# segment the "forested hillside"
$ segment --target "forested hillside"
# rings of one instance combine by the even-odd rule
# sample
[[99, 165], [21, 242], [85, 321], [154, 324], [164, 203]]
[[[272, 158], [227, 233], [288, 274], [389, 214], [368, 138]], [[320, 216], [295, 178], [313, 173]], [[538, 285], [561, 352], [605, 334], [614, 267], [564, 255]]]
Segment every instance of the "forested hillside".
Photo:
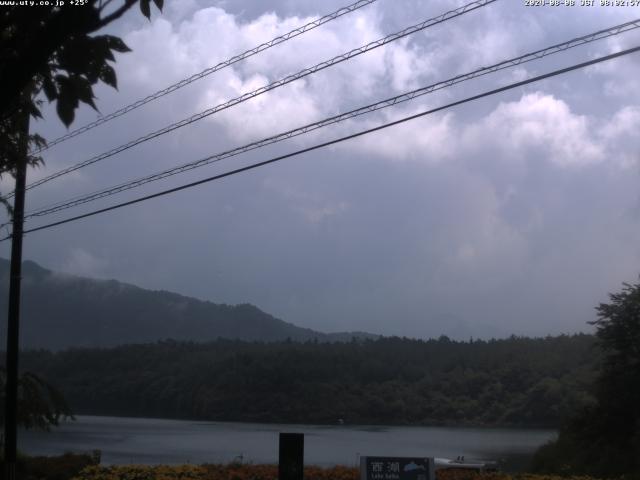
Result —
[[[202, 341], [212, 341], [219, 337], [232, 339], [269, 341], [318, 339], [322, 341], [343, 341], [353, 337], [376, 337], [357, 332], [327, 334], [296, 326], [276, 318], [250, 304], [236, 305], [217, 304], [165, 291], [152, 291], [114, 280], [98, 280], [57, 273], [44, 268], [31, 261], [25, 261], [23, 265], [21, 340], [22, 346], [57, 350], [74, 346], [107, 347], [131, 343], [142, 343], [168, 339]], [[9, 261], [0, 258], [0, 311], [6, 312], [9, 271]], [[0, 344], [5, 345], [4, 330], [0, 330]]]
[[263, 422], [334, 423], [343, 418], [346, 424], [457, 424], [539, 426], [556, 426], [570, 413], [591, 402], [590, 388], [597, 353], [592, 335], [576, 335], [533, 339], [512, 337], [504, 340], [453, 342], [445, 337], [427, 341], [391, 338], [343, 343], [248, 343], [222, 340], [205, 344], [183, 343], [172, 341], [107, 349], [74, 349], [60, 352], [32, 351], [23, 353], [21, 367], [41, 375], [59, 387], [77, 413]]

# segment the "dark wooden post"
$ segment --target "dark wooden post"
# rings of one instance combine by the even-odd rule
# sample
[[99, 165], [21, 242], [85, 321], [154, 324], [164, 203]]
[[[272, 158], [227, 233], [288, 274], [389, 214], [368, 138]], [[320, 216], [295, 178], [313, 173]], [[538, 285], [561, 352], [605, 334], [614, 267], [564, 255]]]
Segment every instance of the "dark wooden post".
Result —
[[6, 480], [15, 480], [16, 476], [17, 444], [17, 401], [18, 379], [19, 329], [21, 289], [22, 247], [25, 191], [27, 164], [29, 125], [29, 112], [24, 104], [21, 114], [20, 127], [22, 131], [20, 158], [16, 166], [15, 177], [16, 181], [13, 210], [13, 222], [10, 269], [9, 301], [8, 310], [6, 364], [4, 446], [5, 475]]
[[304, 456], [304, 434], [298, 433], [280, 433], [279, 438], [279, 457], [278, 480], [303, 480]]

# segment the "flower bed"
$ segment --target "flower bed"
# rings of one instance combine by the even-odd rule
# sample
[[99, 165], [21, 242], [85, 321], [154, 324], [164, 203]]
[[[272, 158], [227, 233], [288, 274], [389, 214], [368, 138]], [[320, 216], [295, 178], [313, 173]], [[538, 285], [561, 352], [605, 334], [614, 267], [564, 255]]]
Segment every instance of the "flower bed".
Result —
[[[232, 465], [210, 465], [194, 466], [190, 465], [174, 466], [140, 466], [136, 465], [124, 466], [89, 466], [72, 480], [277, 480], [278, 472], [276, 465]], [[437, 480], [595, 480], [589, 477], [561, 477], [557, 476], [524, 474], [513, 475], [502, 473], [479, 473], [467, 470], [441, 470], [436, 473]], [[359, 468], [338, 466], [333, 468], [305, 467], [304, 474], [305, 480], [359, 480]]]

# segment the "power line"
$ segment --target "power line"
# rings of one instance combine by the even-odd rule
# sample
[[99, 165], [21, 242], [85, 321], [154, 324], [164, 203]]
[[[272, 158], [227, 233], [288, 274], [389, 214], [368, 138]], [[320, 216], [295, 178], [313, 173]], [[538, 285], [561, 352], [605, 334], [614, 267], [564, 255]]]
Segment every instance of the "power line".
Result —
[[[23, 231], [25, 234], [47, 229], [86, 218], [173, 193], [224, 178], [293, 157], [375, 132], [450, 108], [549, 78], [640, 51], [640, 45], [632, 48], [602, 57], [563, 68], [522, 81], [514, 83], [432, 109], [355, 133], [286, 154], [220, 174], [159, 192], [76, 216]], [[0, 239], [0, 243], [12, 237], [8, 236]]]
[[[142, 143], [202, 119], [213, 114], [241, 103], [267, 92], [320, 71], [407, 36], [490, 4], [498, 0], [476, 0], [468, 4], [389, 35], [309, 68], [307, 68], [264, 86], [175, 123], [119, 146], [106, 152], [74, 165], [61, 170], [39, 180], [27, 185], [28, 190], [48, 182], [54, 179], [115, 155]], [[13, 192], [6, 197], [12, 197]]]
[[582, 45], [635, 29], [640, 27], [640, 18], [542, 49], [464, 74], [374, 103], [291, 130], [210, 156], [114, 186], [102, 190], [63, 201], [36, 210], [27, 214], [25, 218], [41, 217], [112, 195], [181, 173], [213, 163], [275, 143], [307, 133], [330, 125], [405, 102], [447, 87], [491, 73], [532, 61]]
[[378, 0], [359, 0], [352, 4], [346, 6], [275, 38], [217, 64], [165, 88], [109, 114], [51, 141], [44, 147], [32, 153], [37, 154], [55, 145], [86, 132], [105, 123], [128, 113], [148, 103], [171, 93], [198, 80], [250, 57], [305, 33], [327, 23], [370, 4]]

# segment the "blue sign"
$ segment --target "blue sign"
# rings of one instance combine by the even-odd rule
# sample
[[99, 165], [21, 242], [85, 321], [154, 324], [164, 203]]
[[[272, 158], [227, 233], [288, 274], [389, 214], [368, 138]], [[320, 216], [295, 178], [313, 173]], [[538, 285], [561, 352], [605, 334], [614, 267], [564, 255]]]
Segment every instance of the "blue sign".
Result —
[[360, 480], [435, 480], [434, 465], [434, 458], [405, 457], [379, 457], [365, 456], [360, 458]]

